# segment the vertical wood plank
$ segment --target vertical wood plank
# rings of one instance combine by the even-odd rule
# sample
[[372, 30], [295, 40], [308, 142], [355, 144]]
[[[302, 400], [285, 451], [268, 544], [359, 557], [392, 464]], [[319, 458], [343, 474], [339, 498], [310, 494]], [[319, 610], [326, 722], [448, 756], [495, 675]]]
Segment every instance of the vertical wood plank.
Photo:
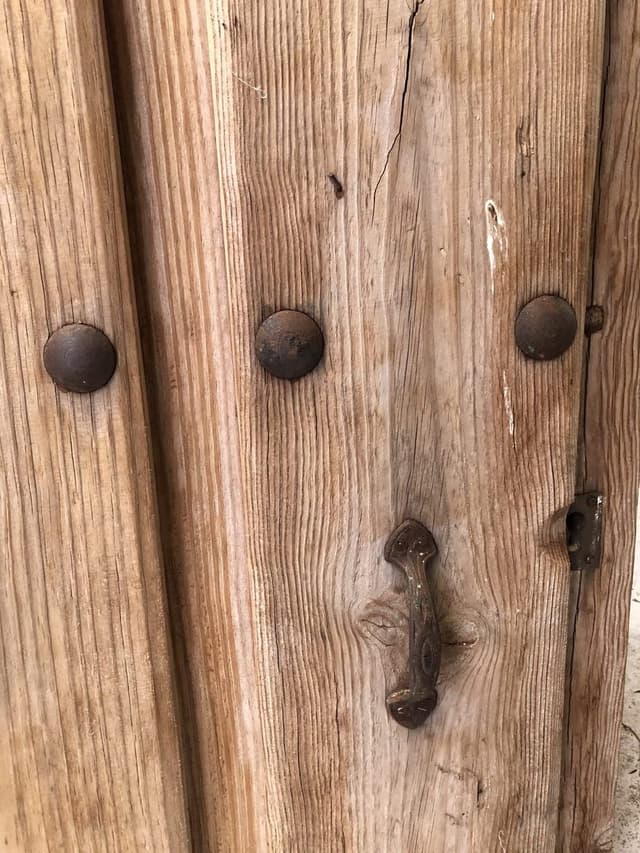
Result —
[[[91, 0], [6, 0], [0, 13], [0, 78], [2, 82], [0, 166], [0, 566], [0, 847], [12, 851], [185, 851], [190, 849], [182, 790], [160, 554], [141, 381], [138, 334], [125, 233], [119, 163], [100, 4]], [[111, 384], [92, 396], [58, 392], [42, 366], [42, 349], [50, 333], [64, 323], [84, 321], [104, 329], [118, 347], [119, 365]]]
[[[598, 125], [604, 2], [383, 2], [365, 3], [107, 0], [155, 423], [160, 424], [155, 454], [168, 479], [163, 511], [182, 685], [192, 735], [190, 785], [201, 811], [196, 836], [211, 849], [352, 851], [547, 850], [556, 844], [568, 582], [567, 550], [550, 533], [552, 519], [573, 499], [583, 341], [555, 364], [525, 362], [513, 343], [513, 324], [519, 305], [540, 292], [559, 292], [584, 314], [590, 274], [590, 224]], [[406, 660], [406, 604], [394, 570], [382, 558], [385, 539], [407, 514], [432, 528], [442, 554], [435, 573], [435, 596], [446, 644], [438, 708], [423, 730], [407, 733], [388, 718], [383, 702]], [[287, 307], [308, 311], [322, 324], [328, 341], [324, 364], [294, 385], [276, 381], [258, 367], [252, 349], [256, 327], [270, 311]], [[329, 174], [342, 182], [345, 196], [337, 198]]]
[[608, 68], [605, 78], [600, 170], [598, 175], [592, 301], [605, 309], [604, 331], [589, 338], [581, 474], [584, 491], [599, 489], [606, 498], [603, 562], [600, 570], [575, 577], [570, 616], [571, 635], [568, 674], [568, 713], [565, 737], [565, 768], [559, 849], [570, 851], [612, 851], [617, 759], [621, 728], [630, 595], [632, 584], [637, 501], [640, 482], [640, 398], [638, 394], [640, 338], [640, 227], [639, 223], [640, 113], [640, 48], [637, 37], [640, 15], [637, 4], [625, 0], [609, 4]]

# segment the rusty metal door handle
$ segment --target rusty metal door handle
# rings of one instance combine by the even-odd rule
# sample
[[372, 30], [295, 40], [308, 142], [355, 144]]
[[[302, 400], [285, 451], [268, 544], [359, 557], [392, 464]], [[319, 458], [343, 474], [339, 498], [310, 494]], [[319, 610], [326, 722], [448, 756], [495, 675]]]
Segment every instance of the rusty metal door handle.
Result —
[[436, 684], [440, 670], [441, 650], [440, 635], [426, 572], [428, 561], [437, 554], [437, 548], [430, 532], [419, 522], [410, 519], [404, 521], [392, 534], [386, 544], [384, 554], [386, 560], [404, 572], [407, 579], [407, 592], [409, 607], [409, 659], [405, 682], [387, 695], [386, 702], [390, 715], [401, 725], [412, 730], [423, 724], [437, 704]]

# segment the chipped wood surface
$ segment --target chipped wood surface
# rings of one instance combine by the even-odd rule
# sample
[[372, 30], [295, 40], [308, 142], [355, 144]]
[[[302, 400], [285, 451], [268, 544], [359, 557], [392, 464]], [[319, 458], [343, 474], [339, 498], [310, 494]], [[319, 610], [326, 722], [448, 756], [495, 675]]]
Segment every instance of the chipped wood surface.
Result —
[[[549, 850], [556, 844], [569, 579], [566, 549], [547, 532], [573, 499], [583, 340], [557, 363], [527, 363], [513, 344], [513, 319], [522, 302], [542, 292], [559, 292], [584, 316], [591, 272], [590, 231], [602, 64], [604, 2], [432, 2], [251, 4], [214, 0], [107, 0], [151, 398], [176, 649], [189, 740], [188, 791], [195, 808], [191, 831], [197, 848], [244, 851]], [[423, 729], [408, 733], [388, 718], [383, 700], [404, 659], [405, 601], [382, 551], [388, 534], [408, 515], [432, 529], [441, 553], [435, 568], [435, 597], [445, 643], [438, 707]], [[253, 355], [253, 334], [265, 314], [285, 306], [309, 311], [324, 327], [328, 347], [322, 367], [299, 383], [282, 383], [263, 373]]]
[[[0, 621], [0, 848], [13, 853], [116, 851], [185, 851], [190, 849], [186, 825], [166, 631], [165, 608], [141, 381], [138, 337], [125, 236], [119, 169], [100, 6], [95, 0], [5, 0], [0, 13], [0, 76], [2, 83], [0, 158], [0, 265]], [[58, 392], [42, 366], [42, 349], [52, 329], [77, 319], [102, 327], [118, 346], [119, 366], [111, 385], [92, 396]]]
[[605, 530], [602, 569], [573, 578], [567, 688], [568, 713], [564, 744], [566, 761], [558, 849], [575, 852], [612, 850], [617, 757], [621, 728], [625, 664], [627, 650], [629, 604], [633, 575], [636, 512], [640, 479], [640, 361], [640, 225], [640, 132], [639, 42], [640, 10], [636, 3], [624, 0], [610, 4], [607, 72], [605, 76], [600, 168], [596, 189], [595, 238], [592, 303], [604, 307], [604, 329], [589, 340], [579, 489], [600, 489], [605, 497]]

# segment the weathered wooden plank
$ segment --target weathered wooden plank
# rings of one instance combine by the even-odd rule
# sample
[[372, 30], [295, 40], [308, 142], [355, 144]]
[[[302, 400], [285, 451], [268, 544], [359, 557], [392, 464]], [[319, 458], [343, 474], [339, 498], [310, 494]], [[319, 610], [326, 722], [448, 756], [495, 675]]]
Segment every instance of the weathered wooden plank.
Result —
[[625, 663], [627, 650], [629, 603], [632, 583], [637, 500], [640, 481], [640, 399], [638, 394], [640, 338], [640, 226], [639, 222], [640, 116], [640, 46], [637, 39], [640, 16], [638, 5], [624, 0], [609, 4], [608, 45], [609, 62], [605, 80], [600, 169], [598, 175], [593, 280], [593, 303], [605, 309], [604, 331], [591, 337], [588, 350], [583, 447], [580, 475], [582, 489], [603, 491], [606, 502], [606, 522], [602, 568], [594, 573], [582, 573], [575, 578], [570, 615], [571, 637], [568, 676], [568, 713], [565, 740], [565, 770], [559, 849], [575, 852], [612, 850], [617, 757], [621, 728]]
[[[597, 142], [604, 2], [472, 2], [259, 3], [108, 0], [106, 6], [113, 50], [152, 393], [158, 460], [167, 476], [163, 514], [192, 744], [191, 789], [200, 809], [199, 844], [213, 849], [350, 851], [547, 850], [556, 843], [568, 583], [567, 550], [549, 536], [550, 520], [572, 501], [583, 341], [555, 364], [526, 363], [512, 342], [515, 312], [531, 295], [558, 291], [584, 313], [590, 275], [591, 203]], [[446, 642], [438, 708], [423, 729], [409, 734], [388, 718], [383, 697], [397, 679], [404, 650], [406, 607], [395, 569], [382, 558], [384, 542], [399, 520], [411, 514], [428, 524], [441, 548], [434, 592]], [[283, 306], [307, 310], [321, 322], [328, 340], [325, 362], [314, 374], [292, 385], [269, 378], [255, 362], [252, 337], [263, 316]], [[330, 173], [345, 187], [338, 199]]]
[[[123, 217], [123, 204], [100, 4], [91, 0], [6, 0], [0, 13], [0, 77], [2, 84], [0, 156], [0, 409], [0, 820], [0, 846], [9, 851], [181, 851], [190, 849], [182, 790], [161, 566], [140, 371], [139, 342]], [[42, 366], [42, 349], [51, 331], [74, 319], [95, 324], [110, 334], [118, 349], [119, 365], [111, 385], [92, 396], [58, 392]]]

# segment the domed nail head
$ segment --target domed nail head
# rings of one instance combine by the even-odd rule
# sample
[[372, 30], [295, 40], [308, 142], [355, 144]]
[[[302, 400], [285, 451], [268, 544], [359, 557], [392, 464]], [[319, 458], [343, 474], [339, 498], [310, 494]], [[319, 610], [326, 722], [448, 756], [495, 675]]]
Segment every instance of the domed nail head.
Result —
[[102, 331], [91, 325], [80, 323], [64, 325], [52, 333], [44, 348], [43, 358], [45, 368], [52, 379], [63, 390], [78, 393], [89, 393], [98, 390], [106, 385], [113, 375], [117, 362], [116, 350], [107, 335]]
[[526, 304], [518, 314], [515, 327], [515, 336], [518, 347], [527, 358], [543, 361], [556, 359], [569, 349], [575, 338], [577, 330], [577, 319], [573, 307], [561, 297], [552, 295], [544, 295], [535, 298]]
[[263, 321], [256, 334], [255, 347], [258, 360], [265, 369], [276, 377], [292, 380], [303, 377], [314, 369], [321, 359], [324, 351], [324, 337], [318, 324], [308, 315], [299, 311], [286, 309], [272, 314]]

